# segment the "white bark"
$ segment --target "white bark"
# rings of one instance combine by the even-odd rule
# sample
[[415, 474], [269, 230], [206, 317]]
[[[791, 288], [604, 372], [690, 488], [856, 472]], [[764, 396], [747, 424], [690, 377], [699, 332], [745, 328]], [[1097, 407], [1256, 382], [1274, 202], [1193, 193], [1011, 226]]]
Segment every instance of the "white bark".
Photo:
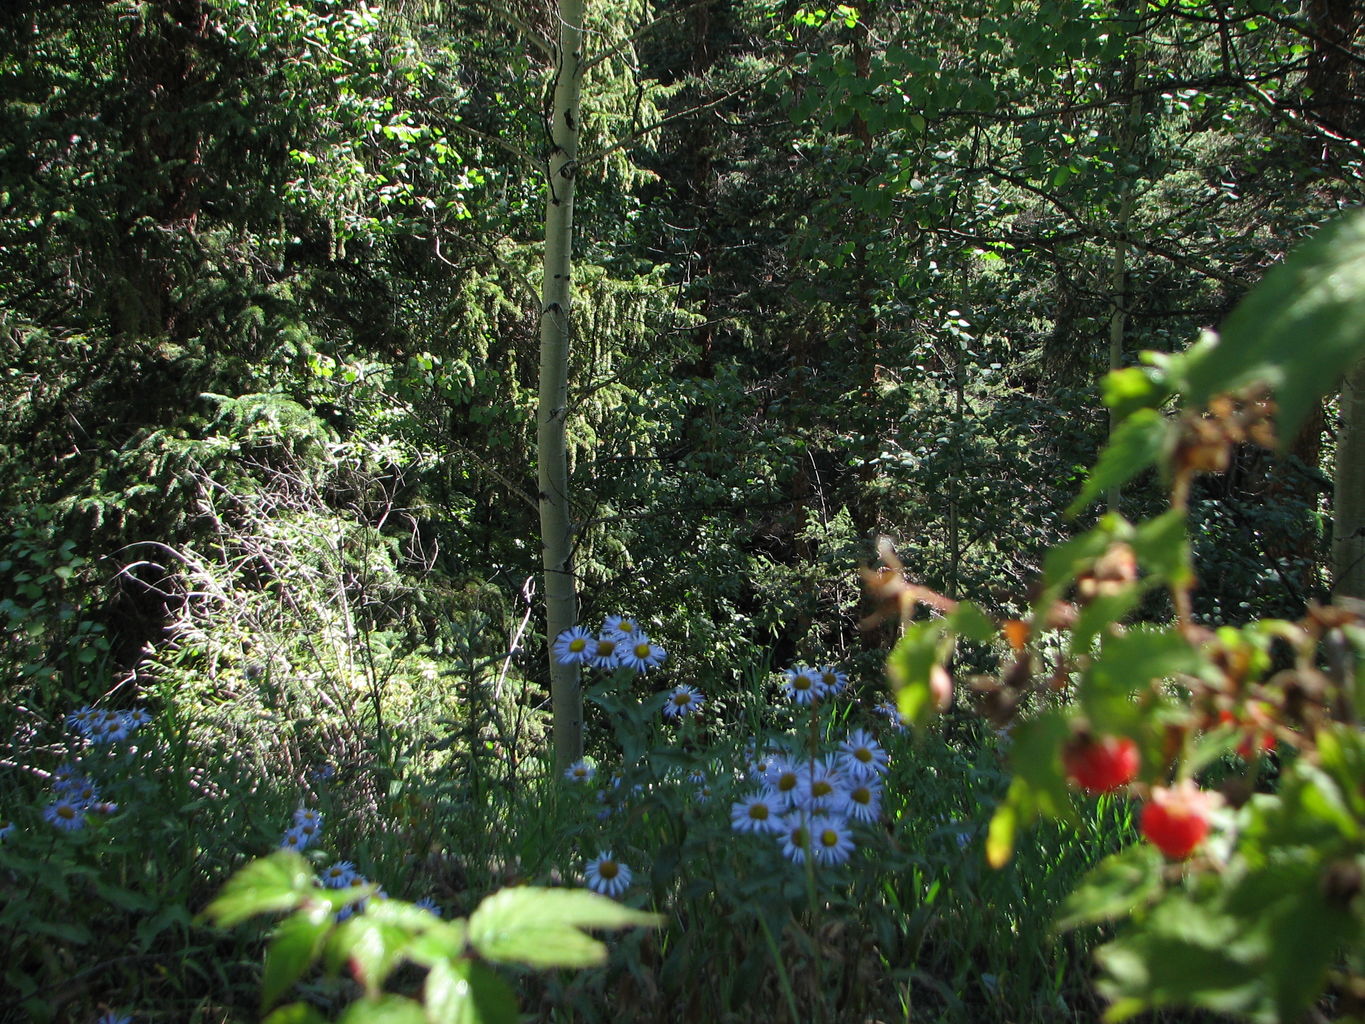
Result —
[[[572, 567], [573, 529], [570, 515], [566, 434], [569, 352], [572, 331], [571, 278], [574, 191], [578, 157], [580, 88], [582, 75], [583, 0], [560, 0], [558, 7], [559, 34], [555, 52], [555, 77], [549, 133], [551, 145], [548, 167], [540, 346], [539, 398], [537, 416], [538, 491], [548, 638], [552, 640], [577, 622], [576, 581]], [[557, 664], [549, 655], [555, 767], [562, 770], [581, 756], [583, 704], [577, 667]]]

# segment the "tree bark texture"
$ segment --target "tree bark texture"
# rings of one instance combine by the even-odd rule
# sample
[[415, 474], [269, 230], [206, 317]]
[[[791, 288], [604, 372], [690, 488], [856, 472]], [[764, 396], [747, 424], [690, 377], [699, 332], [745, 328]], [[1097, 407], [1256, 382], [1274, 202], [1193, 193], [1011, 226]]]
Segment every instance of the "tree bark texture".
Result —
[[[540, 343], [539, 396], [537, 418], [538, 499], [543, 558], [547, 637], [551, 640], [576, 624], [577, 615], [576, 582], [572, 566], [573, 530], [570, 512], [566, 436], [569, 354], [572, 330], [571, 289], [574, 190], [578, 156], [580, 87], [582, 74], [583, 0], [562, 0], [558, 5], [558, 37], [555, 53], [555, 77], [549, 126], [550, 150], [547, 172], [547, 196]], [[583, 705], [577, 666], [557, 664], [552, 652], [549, 657], [555, 765], [560, 771], [582, 756]]]

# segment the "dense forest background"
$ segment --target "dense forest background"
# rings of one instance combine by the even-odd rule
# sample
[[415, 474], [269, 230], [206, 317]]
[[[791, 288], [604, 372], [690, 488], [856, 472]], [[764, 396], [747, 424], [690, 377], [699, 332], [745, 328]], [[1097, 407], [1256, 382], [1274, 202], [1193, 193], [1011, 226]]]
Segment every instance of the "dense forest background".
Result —
[[[497, 785], [543, 767], [548, 715], [535, 426], [555, 6], [540, 0], [452, 3], [429, 0], [78, 0], [3, 5], [0, 23], [0, 620], [5, 765], [24, 765], [76, 704], [150, 701], [176, 716], [178, 736], [274, 786], [327, 761], [355, 782], [355, 805], [420, 820], [392, 787], [436, 752], [452, 781], [491, 778], [474, 755], [495, 753]], [[889, 629], [866, 629], [855, 569], [889, 535], [917, 582], [1019, 615], [1046, 549], [1078, 528], [1062, 514], [1110, 429], [1098, 382], [1145, 351], [1177, 352], [1219, 321], [1297, 240], [1362, 197], [1365, 132], [1365, 13], [1350, 0], [947, 0], [931, 3], [866, 0], [824, 9], [778, 0], [588, 2], [576, 205], [568, 440], [575, 576], [583, 622], [629, 611], [726, 713], [726, 694], [797, 661], [843, 663], [860, 693], [879, 694]], [[1294, 614], [1334, 586], [1329, 554], [1338, 408], [1325, 402], [1282, 456], [1247, 445], [1226, 474], [1200, 481], [1192, 503], [1202, 623]], [[1154, 478], [1114, 498], [1134, 518], [1162, 502]], [[603, 708], [588, 706], [587, 750], [611, 744]], [[196, 896], [240, 853], [195, 870]], [[14, 794], [33, 779], [5, 769]]]

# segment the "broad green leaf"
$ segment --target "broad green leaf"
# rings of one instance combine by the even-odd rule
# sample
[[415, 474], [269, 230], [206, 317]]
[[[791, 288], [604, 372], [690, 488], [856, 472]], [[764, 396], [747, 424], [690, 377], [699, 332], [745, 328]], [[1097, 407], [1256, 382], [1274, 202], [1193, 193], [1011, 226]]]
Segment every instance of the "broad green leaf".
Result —
[[948, 628], [954, 633], [979, 643], [989, 643], [998, 637], [1000, 629], [996, 622], [982, 611], [975, 603], [963, 601], [946, 617]]
[[1161, 413], [1154, 409], [1140, 409], [1134, 412], [1113, 431], [1094, 468], [1087, 477], [1078, 496], [1068, 508], [1067, 515], [1076, 516], [1110, 489], [1124, 484], [1146, 469], [1156, 464], [1165, 449], [1171, 433], [1171, 425]]
[[1150, 686], [1153, 681], [1184, 673], [1195, 674], [1203, 669], [1204, 661], [1185, 637], [1175, 629], [1134, 628], [1125, 633], [1107, 635], [1081, 686], [1081, 702], [1090, 723], [1099, 732], [1129, 732], [1142, 719], [1142, 709], [1131, 700], [1134, 694]]
[[1365, 354], [1365, 212], [1357, 211], [1326, 225], [1267, 274], [1224, 322], [1218, 343], [1187, 354], [1183, 369], [1186, 402], [1200, 408], [1216, 395], [1256, 384], [1273, 387], [1278, 407], [1277, 430], [1281, 446], [1291, 442], [1313, 403], [1334, 389], [1345, 372]]
[[1102, 383], [1103, 403], [1114, 412], [1120, 421], [1142, 409], [1157, 409], [1170, 395], [1169, 389], [1157, 381], [1151, 371], [1136, 366], [1107, 373]]
[[1049, 709], [1019, 723], [1013, 730], [1010, 754], [1010, 764], [1015, 773], [1015, 783], [1024, 783], [1028, 787], [1031, 805], [1037, 812], [1058, 820], [1071, 821], [1075, 819], [1075, 809], [1062, 765], [1061, 750], [1072, 734], [1066, 717], [1058, 709]]
[[318, 904], [288, 917], [279, 925], [266, 950], [264, 962], [261, 999], [262, 1011], [273, 1005], [316, 959], [333, 921], [331, 909], [325, 904]]
[[931, 671], [940, 659], [945, 627], [945, 620], [927, 620], [910, 624], [887, 658], [887, 671], [896, 693], [898, 709], [905, 722], [921, 726], [932, 720], [937, 710], [931, 686]]
[[1115, 1003], [1105, 1015], [1104, 1021], [1120, 1021], [1145, 1009], [1174, 1005], [1197, 1006], [1216, 1012], [1253, 1015], [1263, 1019], [1269, 1007], [1255, 964], [1265, 950], [1265, 936], [1259, 931], [1248, 932], [1240, 920], [1218, 909], [1177, 894], [1168, 894], [1143, 921], [1143, 928], [1132, 930], [1096, 951], [1095, 958], [1103, 973], [1096, 985], [1101, 994]]
[[388, 975], [404, 957], [407, 945], [411, 937], [408, 931], [393, 924], [373, 919], [366, 913], [350, 918], [329, 934], [326, 945], [328, 965], [333, 969], [348, 961], [356, 978], [362, 983], [371, 996], [376, 996]]
[[313, 1007], [303, 1003], [291, 1003], [276, 1010], [263, 1020], [262, 1024], [328, 1024], [327, 1019]]
[[656, 926], [662, 922], [661, 916], [637, 911], [587, 890], [516, 887], [503, 890], [484, 900], [469, 918], [469, 942], [483, 957], [496, 962], [514, 962], [540, 967], [584, 967], [603, 963], [607, 948], [579, 930], [587, 928], [621, 928], [635, 926]]
[[1158, 850], [1146, 843], [1138, 843], [1105, 859], [1085, 876], [1063, 904], [1054, 926], [1060, 931], [1127, 916], [1161, 892], [1164, 860]]
[[428, 1017], [432, 1024], [517, 1024], [518, 1010], [515, 995], [505, 982], [487, 967], [465, 958], [434, 965], [427, 976], [424, 993]]
[[375, 999], [366, 999], [355, 1002], [342, 1014], [339, 1024], [428, 1024], [427, 1018], [420, 1003], [397, 995], [385, 995]]
[[292, 851], [279, 851], [269, 856], [253, 861], [235, 874], [223, 887], [218, 897], [206, 908], [205, 912], [217, 925], [231, 927], [251, 917], [269, 912], [291, 910], [299, 906], [315, 890], [313, 869], [303, 857]]
[[1167, 584], [1183, 585], [1194, 579], [1186, 517], [1180, 510], [1173, 509], [1161, 515], [1138, 525], [1135, 529], [1130, 542], [1141, 567]]
[[435, 920], [410, 942], [406, 954], [413, 962], [428, 966], [464, 955], [466, 940], [466, 924], [463, 920], [447, 921]]

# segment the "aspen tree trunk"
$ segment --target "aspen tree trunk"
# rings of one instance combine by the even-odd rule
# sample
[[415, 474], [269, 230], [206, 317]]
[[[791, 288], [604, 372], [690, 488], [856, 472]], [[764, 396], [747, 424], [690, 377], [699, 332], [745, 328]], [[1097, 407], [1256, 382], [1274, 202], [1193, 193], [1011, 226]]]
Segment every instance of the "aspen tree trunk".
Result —
[[1365, 599], [1365, 360], [1355, 366], [1344, 381], [1340, 399], [1341, 424], [1338, 439], [1335, 482], [1333, 536], [1332, 541], [1333, 596]]
[[[572, 568], [573, 536], [568, 494], [568, 461], [565, 430], [567, 413], [569, 350], [571, 335], [571, 269], [574, 189], [577, 167], [584, 0], [560, 0], [551, 119], [548, 126], [551, 148], [547, 170], [547, 197], [540, 344], [539, 396], [537, 416], [538, 491], [548, 635], [550, 641], [577, 622], [576, 580]], [[561, 665], [549, 654], [555, 765], [561, 771], [582, 755], [582, 697], [577, 666]]]

